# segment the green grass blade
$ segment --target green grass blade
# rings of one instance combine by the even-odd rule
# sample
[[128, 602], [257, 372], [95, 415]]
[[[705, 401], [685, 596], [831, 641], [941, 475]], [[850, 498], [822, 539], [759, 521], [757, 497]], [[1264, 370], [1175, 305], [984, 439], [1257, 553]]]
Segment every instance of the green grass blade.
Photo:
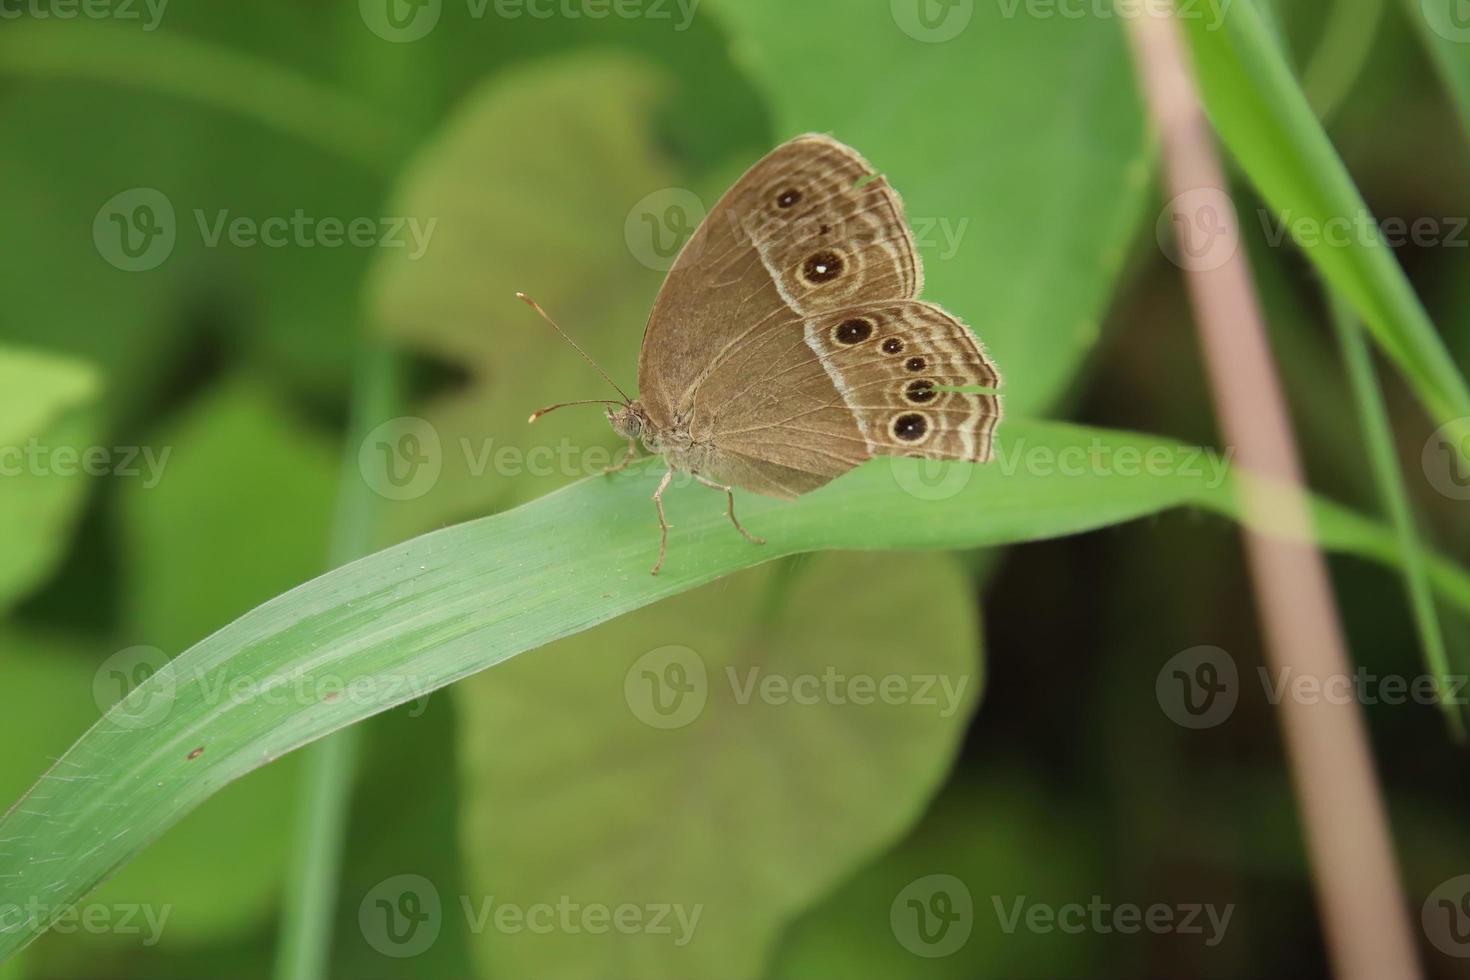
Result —
[[[1470, 390], [1390, 250], [1378, 226], [1252, 4], [1209, 0], [1194, 16], [1179, 16], [1188, 36], [1207, 111], [1220, 136], [1273, 211], [1329, 283], [1350, 302], [1433, 418], [1449, 426], [1456, 445], [1470, 445]], [[1339, 228], [1343, 234], [1329, 240], [1327, 232]], [[1301, 232], [1313, 229], [1309, 240]]]
[[[1330, 317], [1340, 345], [1351, 383], [1377, 489], [1398, 542], [1404, 583], [1427, 666], [1439, 682], [1439, 691], [1454, 691], [1445, 644], [1425, 566], [1423, 550], [1397, 460], [1387, 411], [1360, 324], [1340, 296], [1329, 290]], [[1458, 705], [1439, 700], [1450, 729], [1458, 741], [1464, 741], [1466, 733]]]
[[[0, 958], [28, 943], [64, 910], [221, 786], [309, 742], [540, 645], [759, 562], [804, 551], [982, 547], [1075, 534], [1191, 503], [1229, 514], [1236, 508], [1227, 470], [1207, 452], [1152, 437], [1053, 423], [1010, 422], [1004, 427], [998, 459], [990, 465], [949, 464], [927, 474], [919, 460], [879, 460], [793, 503], [740, 495], [742, 521], [772, 544], [752, 546], [729, 527], [722, 496], [693, 484], [677, 485], [666, 498], [673, 530], [664, 574], [647, 574], [658, 548], [650, 492], [662, 470], [656, 461], [610, 478], [592, 477], [513, 510], [427, 534], [337, 569], [268, 602], [184, 652], [113, 708], [0, 820]], [[1388, 561], [1398, 553], [1392, 532], [1338, 508], [1320, 505], [1323, 546]], [[1470, 610], [1470, 574], [1438, 559], [1429, 574], [1448, 599]]]
[[[294, 860], [290, 862], [274, 972], [278, 980], [313, 980], [327, 975], [350, 795], [358, 749], [357, 728], [347, 728], [312, 746], [301, 774], [301, 807], [293, 842]], [[338, 501], [329, 565], [336, 568], [371, 552], [377, 531], [380, 499], [359, 476], [358, 449], [364, 436], [379, 422], [394, 415], [401, 400], [398, 370], [394, 354], [387, 346], [373, 341], [364, 349], [353, 394], [352, 420], [342, 462], [342, 488]]]

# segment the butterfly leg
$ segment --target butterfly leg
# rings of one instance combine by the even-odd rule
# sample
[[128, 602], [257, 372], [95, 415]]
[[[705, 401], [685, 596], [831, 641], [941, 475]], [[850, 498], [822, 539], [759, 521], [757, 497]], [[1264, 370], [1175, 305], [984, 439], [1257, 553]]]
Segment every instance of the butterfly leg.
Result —
[[634, 459], [637, 453], [637, 445], [636, 440], [632, 437], [628, 437], [628, 444], [626, 449], [620, 459], [616, 463], [609, 466], [603, 470], [601, 475], [609, 475], [620, 471], [626, 468]]
[[732, 486], [722, 485], [707, 479], [697, 474], [693, 474], [696, 480], [705, 486], [724, 492], [727, 497], [727, 512], [730, 520], [736, 529], [749, 541], [754, 544], [761, 545], [766, 544], [765, 540], [748, 532], [740, 523], [736, 517], [734, 509], [733, 490]]
[[662, 496], [672, 480], [674, 471], [671, 466], [665, 473], [652, 497], [657, 509], [661, 535], [658, 559], [651, 572], [652, 575], [657, 575], [664, 561], [667, 547], [668, 533], [670, 526], [666, 520], [662, 500]]

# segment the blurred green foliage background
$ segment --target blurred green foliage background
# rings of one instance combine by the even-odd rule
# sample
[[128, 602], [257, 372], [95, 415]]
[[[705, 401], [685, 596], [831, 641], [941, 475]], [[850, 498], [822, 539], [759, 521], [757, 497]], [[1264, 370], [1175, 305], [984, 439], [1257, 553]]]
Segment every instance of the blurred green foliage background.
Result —
[[[1178, 270], [1158, 247], [1156, 165], [1119, 20], [1108, 7], [996, 2], [461, 0], [174, 0], [160, 5], [0, 0], [0, 443], [107, 448], [107, 473], [66, 475], [59, 463], [0, 478], [0, 801], [16, 800], [116, 697], [105, 666], [136, 646], [173, 654], [328, 566], [354, 367], [373, 341], [398, 351], [406, 380], [403, 413], [426, 419], [444, 446], [442, 474], [426, 493], [379, 501], [377, 545], [528, 501], [598, 469], [620, 446], [595, 410], [523, 422], [542, 403], [605, 394], [600, 380], [511, 298], [517, 289], [537, 297], [626, 388], [661, 271], [655, 235], [676, 190], [708, 204], [759, 154], [800, 131], [826, 131], [860, 149], [902, 192], [928, 269], [927, 294], [971, 323], [1007, 376], [1007, 411], [1219, 443]], [[1179, 514], [1003, 553], [820, 555], [757, 568], [559, 642], [366, 723], [359, 751], [331, 959], [335, 977], [905, 977], [1325, 975], [1326, 966], [1272, 707], [1254, 679], [1262, 657], [1235, 527], [1212, 516]], [[294, 755], [226, 788], [92, 895], [89, 906], [168, 910], [157, 936], [119, 928], [55, 930], [0, 970], [9, 978], [264, 977], [272, 970], [300, 779]], [[1470, 149], [1454, 97], [1466, 46], [1427, 40], [1418, 5], [1346, 0], [1280, 10], [1282, 36], [1365, 199], [1378, 215], [1453, 223], [1470, 211]], [[1240, 212], [1314, 489], [1376, 513], [1350, 395], [1309, 267], [1263, 223], [1243, 183]], [[697, 724], [666, 732], [639, 720], [620, 691], [632, 663], [667, 644], [693, 648], [711, 669], [963, 678], [955, 710], [718, 702]], [[1470, 867], [1463, 758], [1432, 705], [1367, 706], [1412, 901]], [[1332, 566], [1354, 658], [1373, 673], [1423, 672], [1397, 577], [1381, 568], [1341, 559]], [[566, 895], [585, 903], [672, 903], [704, 909], [693, 938], [476, 927], [484, 900], [527, 906]], [[1233, 906], [1218, 944], [1197, 933], [1005, 929], [1001, 905], [1086, 903]], [[1249, 681], [1227, 722], [1198, 732], [1174, 724], [1155, 695], [1159, 668], [1180, 650], [1224, 647]], [[1395, 252], [1462, 368], [1470, 361], [1468, 236], [1401, 245]], [[1467, 554], [1466, 504], [1421, 479], [1420, 450], [1433, 428], [1388, 371], [1384, 375], [1405, 471], [1431, 540], [1448, 555]], [[967, 941], [947, 956], [927, 957], [893, 917], [907, 888], [936, 873], [961, 879], [973, 900]], [[405, 874], [427, 880], [443, 904], [435, 939], [412, 956], [394, 956], [361, 913], [383, 884]], [[229, 230], [297, 217], [314, 229], [278, 247]], [[367, 222], [372, 244], [333, 244], [323, 219]], [[1425, 941], [1431, 974], [1461, 977], [1467, 968]], [[1467, 629], [1449, 617], [1452, 646], [1463, 655]]]

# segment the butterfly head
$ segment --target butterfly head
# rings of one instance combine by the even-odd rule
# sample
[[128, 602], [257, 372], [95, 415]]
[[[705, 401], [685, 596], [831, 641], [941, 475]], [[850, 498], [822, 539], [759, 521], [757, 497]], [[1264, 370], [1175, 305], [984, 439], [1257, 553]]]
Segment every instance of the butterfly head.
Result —
[[648, 419], [637, 399], [625, 404], [607, 407], [606, 412], [608, 420], [612, 427], [619, 435], [632, 440], [640, 440], [648, 427]]

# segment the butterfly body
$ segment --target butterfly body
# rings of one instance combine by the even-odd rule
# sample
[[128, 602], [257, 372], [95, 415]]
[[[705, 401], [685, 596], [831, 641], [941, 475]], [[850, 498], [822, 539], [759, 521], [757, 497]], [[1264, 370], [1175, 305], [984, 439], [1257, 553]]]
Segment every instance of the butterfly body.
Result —
[[981, 462], [990, 459], [992, 436], [1001, 416], [998, 373], [969, 328], [937, 305], [921, 301], [922, 267], [897, 193], [854, 150], [824, 135], [807, 134], [780, 145], [752, 166], [715, 205], [676, 258], [651, 312], [639, 358], [640, 396], [608, 412], [609, 421], [630, 443], [624, 466], [637, 443], [666, 460], [669, 468], [654, 495], [662, 533], [657, 572], [663, 561], [668, 530], [661, 497], [676, 469], [726, 493], [735, 528], [756, 541], [734, 518], [732, 487], [787, 499], [815, 489], [872, 457], [902, 455]]

